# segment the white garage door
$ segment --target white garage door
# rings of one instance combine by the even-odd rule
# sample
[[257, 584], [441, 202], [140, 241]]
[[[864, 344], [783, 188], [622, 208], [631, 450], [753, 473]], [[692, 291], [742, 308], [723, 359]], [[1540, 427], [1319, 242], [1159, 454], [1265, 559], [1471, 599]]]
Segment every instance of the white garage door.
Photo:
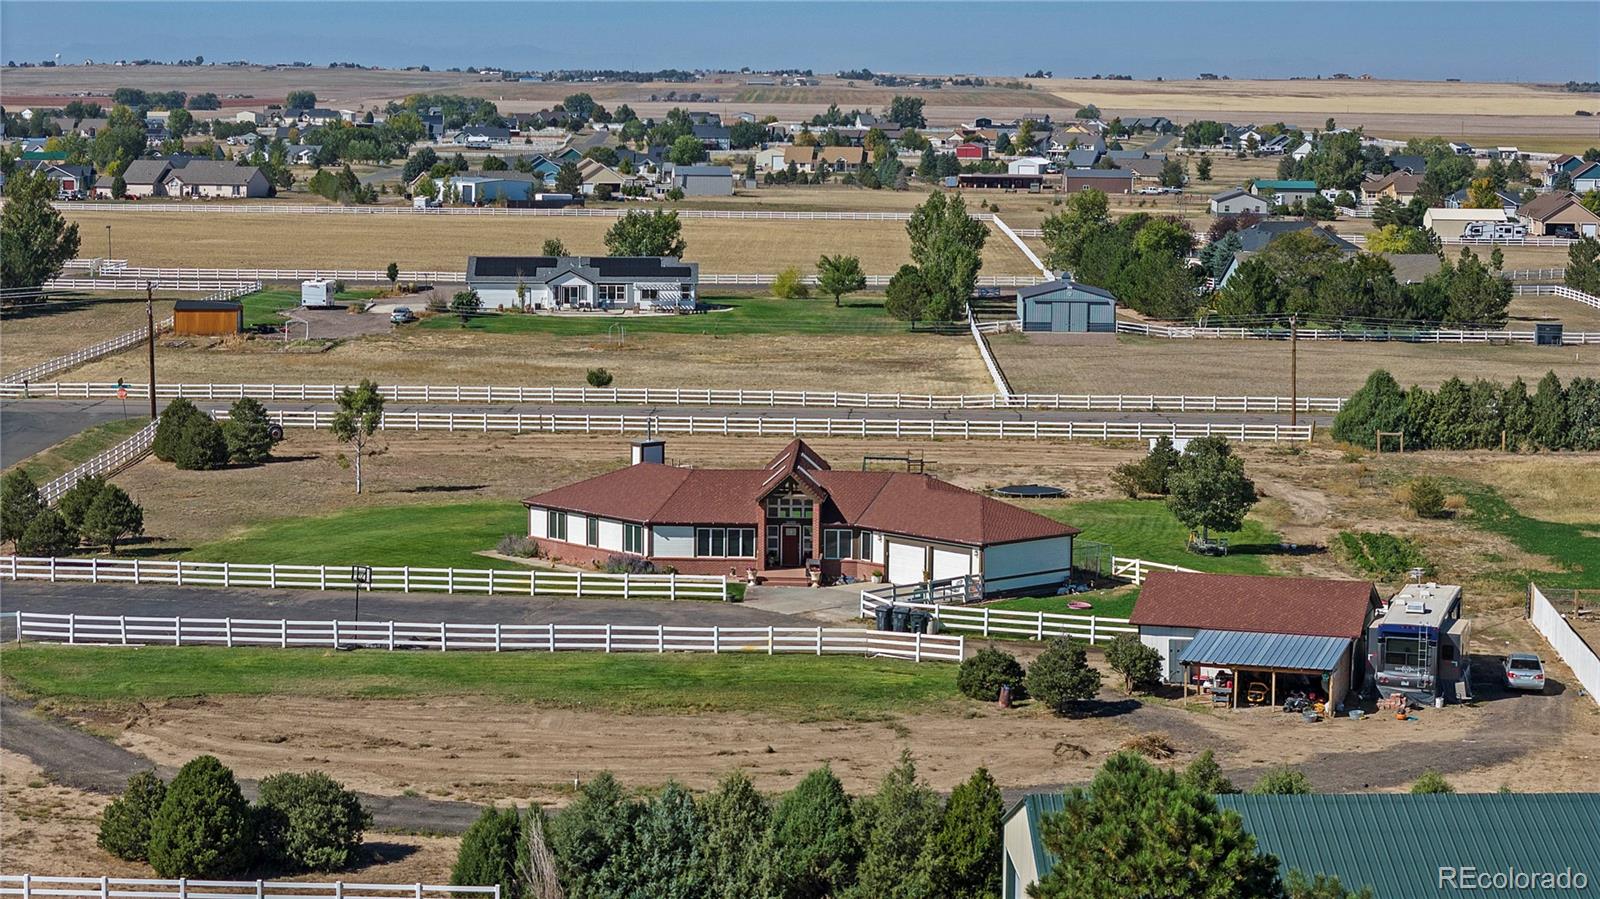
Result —
[[933, 579], [939, 580], [963, 576], [970, 574], [971, 564], [971, 556], [968, 552], [955, 551], [933, 548]]
[[923, 582], [925, 554], [924, 547], [891, 542], [888, 545], [888, 560], [887, 579], [892, 584], [914, 584]]

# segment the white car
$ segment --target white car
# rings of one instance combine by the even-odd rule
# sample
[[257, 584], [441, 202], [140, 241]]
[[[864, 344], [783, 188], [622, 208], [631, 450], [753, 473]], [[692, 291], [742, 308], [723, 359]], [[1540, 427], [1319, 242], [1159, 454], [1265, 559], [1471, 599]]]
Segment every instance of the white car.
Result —
[[1545, 672], [1540, 657], [1534, 653], [1514, 652], [1508, 654], [1504, 667], [1506, 686], [1510, 689], [1526, 690], [1536, 692], [1543, 692], [1546, 684]]

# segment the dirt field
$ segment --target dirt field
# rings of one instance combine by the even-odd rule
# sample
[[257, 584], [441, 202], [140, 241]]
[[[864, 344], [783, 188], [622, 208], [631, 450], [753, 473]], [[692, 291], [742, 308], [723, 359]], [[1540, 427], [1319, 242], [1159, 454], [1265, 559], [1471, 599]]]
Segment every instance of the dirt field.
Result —
[[[805, 341], [819, 338], [792, 335], [711, 336], [631, 332], [622, 346], [604, 337], [563, 337], [538, 333], [507, 334], [429, 329], [411, 330], [344, 343], [324, 352], [286, 352], [270, 338], [206, 349], [199, 340], [169, 340], [158, 344], [157, 366], [163, 380], [193, 383], [343, 383], [357, 374], [385, 383], [582, 386], [588, 368], [605, 367], [615, 376], [615, 387], [692, 385], [713, 388], [893, 391], [912, 393], [989, 393], [993, 389], [970, 338], [904, 334], [828, 336], [830, 353], [800, 353]], [[66, 376], [73, 380], [112, 380], [141, 374], [143, 364], [135, 354], [122, 353], [73, 370]]]
[[[132, 220], [128, 214], [69, 211], [69, 217], [91, 234], [108, 223], [117, 223], [117, 253], [136, 265], [202, 267], [328, 267], [382, 269], [392, 260], [409, 269], [464, 271], [468, 255], [524, 255], [535, 253], [544, 239], [559, 237], [574, 254], [604, 254], [604, 235], [614, 220], [607, 218], [551, 217], [445, 217], [389, 216], [354, 219], [338, 215], [148, 214]], [[909, 259], [909, 242], [902, 222], [814, 222], [684, 219], [683, 232], [689, 259], [700, 263], [704, 272], [775, 272], [793, 264], [809, 271], [821, 254], [848, 253], [858, 255], [867, 274], [892, 274]], [[1010, 242], [995, 234], [984, 246], [984, 274], [1031, 274], [1037, 272]]]
[[[100, 814], [111, 797], [53, 784], [30, 759], [10, 750], [0, 752], [0, 832], [6, 836], [0, 848], [0, 867], [9, 872], [28, 871], [55, 876], [151, 877], [153, 871], [145, 864], [121, 861], [95, 844]], [[449, 875], [458, 842], [456, 838], [367, 833], [367, 862], [345, 873], [370, 882], [444, 882]], [[283, 879], [321, 880], [316, 874]]]
[[[41, 306], [26, 307], [0, 317], [0, 371], [10, 371], [27, 367], [144, 326], [147, 320], [144, 297], [121, 296], [78, 300], [54, 300]], [[157, 298], [154, 304], [155, 316], [158, 321], [172, 314], [173, 295]]]
[[[1007, 334], [990, 341], [997, 358], [1015, 391], [1038, 393], [1093, 393], [1288, 396], [1291, 346], [1285, 341], [1180, 340], [1121, 336], [1115, 344], [1065, 347], [1031, 343], [1020, 334]], [[1522, 346], [1451, 345], [1384, 343], [1299, 342], [1298, 374], [1300, 395], [1322, 397], [1349, 396], [1375, 368], [1387, 368], [1402, 385], [1419, 384], [1433, 388], [1453, 375], [1508, 381], [1519, 375], [1532, 386], [1546, 371], [1554, 370], [1564, 381], [1576, 376], [1592, 376], [1600, 364], [1600, 346], [1549, 348]]]

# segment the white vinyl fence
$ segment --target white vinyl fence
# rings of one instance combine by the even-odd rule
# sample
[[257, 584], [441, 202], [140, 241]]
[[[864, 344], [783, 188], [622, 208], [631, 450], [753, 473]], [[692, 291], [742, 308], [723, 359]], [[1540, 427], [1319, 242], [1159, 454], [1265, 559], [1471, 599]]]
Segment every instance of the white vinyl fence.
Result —
[[1150, 571], [1170, 571], [1190, 573], [1194, 573], [1195, 569], [1163, 563], [1153, 562], [1140, 559], [1133, 559], [1121, 558], [1113, 556], [1111, 560], [1112, 566], [1112, 576], [1126, 579], [1136, 585], [1142, 585]]
[[234, 647], [362, 647], [386, 650], [596, 652], [686, 652], [825, 655], [838, 654], [897, 658], [912, 661], [962, 661], [965, 638], [844, 628], [810, 627], [750, 627], [589, 624], [527, 624], [473, 623], [108, 616], [19, 612], [17, 616], [18, 639], [77, 645], [204, 645]]
[[[126, 349], [144, 342], [149, 338], [149, 330], [146, 326], [4, 376], [0, 382], [15, 384], [36, 380]], [[258, 282], [241, 286], [234, 286], [205, 298], [209, 301], [229, 300], [257, 291], [261, 287]], [[169, 317], [156, 323], [157, 332], [171, 327], [174, 319]], [[139, 289], [144, 286], [141, 281]]]
[[[1355, 342], [1396, 342], [1452, 344], [1533, 344], [1536, 332], [1532, 330], [1451, 329], [1398, 327], [1386, 328], [1372, 326], [1331, 329], [1300, 328], [1297, 332], [1298, 339]], [[1117, 333], [1172, 339], [1242, 339], [1289, 340], [1289, 332], [1286, 328], [1252, 327], [1228, 327], [1189, 325], [1163, 325], [1118, 319], [1116, 323]], [[1600, 344], [1600, 332], [1565, 331], [1563, 341], [1567, 344]], [[1514, 288], [1551, 287], [1547, 285], [1514, 285]], [[1516, 292], [1549, 293], [1549, 290], [1519, 290]]]
[[1519, 281], [1560, 281], [1564, 279], [1566, 271], [1565, 267], [1547, 267], [1543, 268], [1514, 269], [1502, 271], [1501, 277], [1514, 282]]
[[[570, 207], [546, 209], [447, 206], [422, 209], [408, 205], [360, 206], [214, 201], [203, 203], [144, 201], [140, 202], [75, 202], [57, 205], [66, 210], [185, 214], [190, 213], [237, 214], [396, 215], [522, 217], [583, 217], [616, 218], [634, 210], [626, 208], [602, 208]], [[909, 219], [911, 213], [890, 211], [814, 211], [673, 209], [679, 218], [802, 221], [881, 221], [902, 222]], [[990, 213], [972, 213], [970, 217], [982, 221], [993, 220]]]
[[150, 452], [158, 423], [153, 421], [127, 439], [40, 487], [40, 496], [46, 504], [53, 504], [83, 478], [96, 475], [106, 477], [134, 463]]
[[[437, 431], [468, 433], [529, 433], [630, 434], [771, 437], [806, 437], [1115, 440], [1125, 439], [1142, 440], [1164, 436], [1175, 439], [1217, 436], [1239, 441], [1304, 442], [1311, 440], [1312, 425], [1188, 422], [1095, 422], [1032, 420], [989, 420], [735, 417], [731, 416], [569, 415], [502, 413], [411, 412], [383, 414], [379, 427], [386, 430]], [[269, 418], [285, 427], [329, 428], [335, 412], [322, 410], [269, 410]], [[218, 409], [213, 416], [225, 420], [227, 413]]]
[[277, 881], [170, 880], [112, 877], [72, 877], [26, 874], [0, 874], [0, 897], [72, 899], [455, 899], [459, 897], [501, 899], [499, 886], [457, 886], [416, 883], [373, 883]]
[[[1515, 295], [1554, 296], [1575, 301], [1593, 308], [1600, 309], [1600, 297], [1563, 285], [1529, 284], [1515, 284], [1512, 289]], [[1564, 341], [1568, 338], [1570, 334], [1564, 334]]]
[[870, 590], [863, 590], [860, 596], [859, 615], [864, 618], [872, 618], [877, 608], [886, 607], [927, 612], [934, 622], [936, 631], [958, 631], [974, 633], [986, 637], [1014, 637], [1041, 640], [1057, 637], [1068, 637], [1093, 643], [1110, 641], [1123, 634], [1137, 633], [1137, 628], [1130, 625], [1128, 619], [1100, 616], [1050, 613], [1003, 609], [986, 606], [963, 607], [937, 603], [914, 603], [888, 600]]
[[[726, 601], [729, 597], [727, 577], [718, 575], [648, 574], [610, 573], [542, 569], [510, 570], [363, 566], [369, 576], [360, 586], [374, 591], [472, 593], [496, 595], [552, 595], [631, 599], [689, 599]], [[355, 589], [357, 567], [333, 565], [295, 565], [102, 558], [55, 558], [0, 556], [0, 579], [60, 582], [123, 583], [195, 586], [335, 590]]]
[[992, 215], [991, 223], [1018, 248], [1033, 266], [1037, 268], [1045, 279], [1054, 278], [1052, 272], [1022, 239], [1018, 232], [1014, 230], [996, 215]]
[[[179, 290], [220, 289], [256, 282], [293, 282], [317, 278], [349, 282], [389, 283], [386, 270], [302, 268], [161, 268], [128, 266], [116, 271], [112, 277], [58, 279], [46, 285], [52, 289], [142, 290], [148, 283], [159, 289]], [[697, 281], [701, 287], [733, 286], [742, 287], [771, 285], [779, 273], [736, 273], [701, 273]], [[396, 279], [401, 282], [438, 283], [466, 283], [465, 270], [402, 270]], [[1030, 275], [982, 275], [976, 281], [978, 287], [1009, 287], [1028, 286], [1041, 282], [1041, 277]], [[887, 287], [892, 274], [866, 275], [866, 286], [873, 288]], [[802, 276], [803, 283], [814, 286], [820, 282], [816, 275]]]
[[1009, 383], [992, 352], [985, 335], [969, 306], [967, 313], [970, 332], [992, 381], [1000, 396], [1008, 399], [1012, 393]]
[[[389, 401], [422, 403], [499, 403], [567, 405], [703, 406], [921, 409], [930, 410], [991, 409], [1037, 409], [1062, 411], [1284, 413], [1291, 409], [1290, 397], [1146, 395], [1012, 394], [959, 394], [941, 395], [824, 391], [792, 391], [686, 388], [621, 388], [442, 385], [382, 385], [378, 391]], [[334, 401], [347, 384], [179, 384], [157, 383], [157, 397], [224, 401], [247, 397], [268, 401]], [[117, 383], [49, 382], [40, 384], [0, 384], [0, 398], [110, 398], [119, 395]], [[1347, 401], [1343, 398], [1298, 397], [1294, 402], [1302, 412], [1338, 412]], [[129, 398], [148, 398], [148, 384], [126, 384]]]
[[1570, 669], [1593, 701], [1600, 705], [1600, 658], [1595, 649], [1589, 645], [1536, 585], [1530, 584], [1529, 621], [1546, 640]]

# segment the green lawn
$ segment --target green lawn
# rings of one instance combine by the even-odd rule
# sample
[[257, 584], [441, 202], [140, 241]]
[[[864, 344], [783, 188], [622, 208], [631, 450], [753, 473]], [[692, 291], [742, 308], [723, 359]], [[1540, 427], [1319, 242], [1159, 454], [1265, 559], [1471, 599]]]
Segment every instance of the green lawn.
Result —
[[[301, 300], [300, 291], [292, 289], [269, 289], [250, 294], [242, 298], [244, 309], [244, 327], [248, 328], [263, 324], [281, 324], [285, 321], [279, 312], [299, 306]], [[386, 292], [381, 289], [345, 290], [336, 294], [335, 299], [341, 302], [365, 301], [381, 296]]]
[[[1099, 590], [1084, 594], [1058, 596], [1016, 597], [989, 603], [990, 608], [1075, 615], [1128, 618], [1139, 593], [1138, 587], [1125, 586], [1106, 590]], [[1084, 610], [1068, 608], [1068, 603], [1079, 600], [1090, 602], [1093, 608]]]
[[1473, 526], [1505, 537], [1524, 551], [1552, 559], [1557, 570], [1506, 569], [1493, 571], [1494, 576], [1519, 589], [1530, 580], [1544, 587], [1588, 589], [1600, 589], [1600, 512], [1593, 524], [1569, 524], [1545, 521], [1524, 516], [1492, 489], [1476, 483], [1457, 483], [1467, 497], [1472, 514], [1464, 520]]
[[749, 712], [807, 719], [865, 718], [915, 710], [956, 698], [954, 665], [842, 657], [678, 654], [516, 653], [389, 653], [375, 650], [346, 653], [306, 649], [183, 647], [100, 648], [25, 644], [0, 650], [8, 682], [29, 696], [81, 702], [144, 702], [196, 696], [296, 696], [369, 699], [401, 699], [464, 695], [547, 706], [592, 707], [625, 712]]
[[127, 438], [149, 423], [149, 418], [134, 412], [128, 418], [93, 426], [29, 458], [15, 466], [26, 472], [37, 484], [41, 485], [62, 475]]
[[1171, 514], [1161, 500], [1088, 500], [1038, 506], [1035, 511], [1081, 529], [1080, 540], [1107, 543], [1116, 556], [1176, 565], [1214, 573], [1269, 574], [1265, 556], [1278, 552], [1279, 536], [1256, 520], [1246, 520], [1241, 532], [1230, 534], [1212, 532], [1212, 537], [1226, 537], [1231, 545], [1227, 556], [1208, 556], [1191, 553], [1185, 548], [1188, 531]]
[[[885, 316], [880, 298], [846, 297], [842, 306], [836, 308], [831, 297], [813, 295], [810, 299], [782, 299], [767, 297], [704, 297], [705, 303], [724, 308], [702, 314], [669, 316], [564, 316], [509, 313], [477, 316], [469, 320], [467, 329], [504, 333], [540, 332], [561, 336], [604, 335], [620, 325], [629, 332], [692, 334], [766, 334], [906, 331], [906, 324]], [[417, 328], [462, 328], [459, 317], [440, 314], [418, 323]]]
[[308, 564], [478, 568], [522, 570], [524, 566], [476, 555], [476, 551], [493, 549], [504, 535], [526, 533], [525, 511], [517, 504], [503, 501], [478, 501], [461, 503], [395, 506], [355, 509], [324, 516], [284, 518], [264, 523], [239, 536], [197, 546], [180, 557], [198, 561], [271, 562], [282, 564]]

